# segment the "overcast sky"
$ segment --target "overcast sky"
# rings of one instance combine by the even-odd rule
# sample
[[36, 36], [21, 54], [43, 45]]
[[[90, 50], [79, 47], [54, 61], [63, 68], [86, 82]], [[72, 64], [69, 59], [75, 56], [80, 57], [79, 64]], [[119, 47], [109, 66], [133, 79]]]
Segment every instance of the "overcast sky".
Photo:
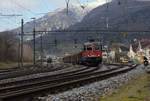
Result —
[[[9, 15], [14, 14], [21, 15], [23, 16], [9, 17], [5, 16], [0, 16], [0, 31], [12, 29], [16, 27], [20, 26], [20, 21], [22, 18], [27, 22], [31, 20], [30, 18], [34, 17], [38, 18], [44, 15], [43, 13], [51, 12], [52, 11], [58, 8], [65, 7], [65, 0], [1, 0], [0, 3], [0, 15]], [[104, 4], [107, 1], [105, 0], [70, 0], [70, 4], [83, 4], [87, 6], [87, 5], [91, 7], [96, 7], [96, 6]], [[107, 0], [109, 1], [111, 0]]]

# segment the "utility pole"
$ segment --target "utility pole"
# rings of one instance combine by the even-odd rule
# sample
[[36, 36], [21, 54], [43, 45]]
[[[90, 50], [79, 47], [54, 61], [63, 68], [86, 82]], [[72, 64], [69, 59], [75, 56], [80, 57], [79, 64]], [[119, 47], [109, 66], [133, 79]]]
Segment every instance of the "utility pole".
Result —
[[41, 40], [41, 65], [43, 68], [43, 31], [41, 34], [41, 38], [40, 36]]
[[35, 65], [35, 26], [33, 30], [33, 34], [34, 46], [34, 67]]
[[69, 4], [70, 0], [65, 0], [66, 2], [67, 11], [67, 15], [68, 15], [69, 9]]
[[74, 48], [77, 48], [77, 39], [74, 39], [74, 46], [75, 44]]
[[21, 21], [21, 67], [23, 67], [23, 37], [24, 33], [23, 28], [24, 30], [24, 24], [23, 26], [24, 22], [22, 18]]
[[[20, 38], [19, 36], [18, 47], [18, 67], [20, 67]], [[20, 35], [20, 34], [19, 33], [19, 35]]]
[[33, 42], [34, 40], [33, 45], [33, 49], [34, 47], [33, 53], [34, 57], [33, 55], [33, 61], [34, 61], [33, 65], [35, 66], [35, 18], [30, 18], [34, 20], [34, 21], [33, 34]]
[[109, 26], [109, 19], [110, 18], [106, 17], [106, 27], [108, 30]]
[[106, 12], [107, 12], [106, 17], [106, 29], [110, 28], [109, 27], [109, 19], [108, 14], [109, 16], [108, 12], [109, 14], [109, 0], [106, 0], [107, 7]]

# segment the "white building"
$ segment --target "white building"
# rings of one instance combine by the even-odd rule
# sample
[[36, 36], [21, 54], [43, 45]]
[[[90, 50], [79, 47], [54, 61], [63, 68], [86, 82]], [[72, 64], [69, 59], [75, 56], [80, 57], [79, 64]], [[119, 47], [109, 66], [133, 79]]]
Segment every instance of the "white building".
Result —
[[139, 41], [138, 43], [131, 45], [130, 46], [130, 50], [128, 54], [128, 56], [132, 59], [134, 59], [135, 56], [143, 56], [147, 57], [147, 58], [149, 61], [150, 63], [150, 41]]

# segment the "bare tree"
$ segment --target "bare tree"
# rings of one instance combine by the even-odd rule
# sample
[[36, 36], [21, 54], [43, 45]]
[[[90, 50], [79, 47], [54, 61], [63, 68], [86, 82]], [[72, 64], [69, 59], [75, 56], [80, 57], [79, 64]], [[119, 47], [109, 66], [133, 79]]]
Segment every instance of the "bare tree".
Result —
[[17, 52], [16, 49], [16, 45], [18, 41], [18, 39], [15, 35], [15, 34], [11, 32], [5, 31], [6, 32], [1, 32], [0, 35], [0, 60], [5, 62], [9, 61], [13, 61], [17, 60], [17, 55], [16, 57]]
[[[18, 37], [15, 33], [6, 31], [4, 32], [0, 32], [0, 62], [7, 62], [11, 61], [14, 62], [18, 61], [19, 55], [19, 51], [18, 47], [19, 49], [18, 45], [19, 43], [19, 39]], [[25, 61], [25, 62], [29, 62], [32, 61], [33, 55], [32, 56], [33, 51], [32, 53], [32, 48], [28, 45], [24, 45], [23, 50], [24, 48], [24, 57], [23, 57]]]

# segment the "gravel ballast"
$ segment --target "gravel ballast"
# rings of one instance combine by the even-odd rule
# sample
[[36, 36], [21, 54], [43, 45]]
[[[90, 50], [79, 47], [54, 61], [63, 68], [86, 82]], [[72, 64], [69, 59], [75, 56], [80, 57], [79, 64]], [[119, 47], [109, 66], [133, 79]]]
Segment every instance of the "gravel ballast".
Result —
[[48, 96], [42, 97], [37, 98], [41, 101], [94, 101], [94, 99], [93, 95], [95, 95], [95, 94], [101, 97], [106, 95], [111, 94], [112, 91], [118, 90], [118, 88], [122, 85], [127, 83], [132, 80], [132, 79], [137, 77], [139, 75], [145, 72], [145, 71], [147, 67], [146, 68], [142, 65], [138, 66], [137, 65], [136, 69], [134, 69], [131, 71], [127, 73], [122, 74], [115, 77], [108, 78], [108, 79], [97, 82], [83, 86], [84, 87], [75, 88], [71, 90], [61, 93], [53, 95], [49, 94]]

